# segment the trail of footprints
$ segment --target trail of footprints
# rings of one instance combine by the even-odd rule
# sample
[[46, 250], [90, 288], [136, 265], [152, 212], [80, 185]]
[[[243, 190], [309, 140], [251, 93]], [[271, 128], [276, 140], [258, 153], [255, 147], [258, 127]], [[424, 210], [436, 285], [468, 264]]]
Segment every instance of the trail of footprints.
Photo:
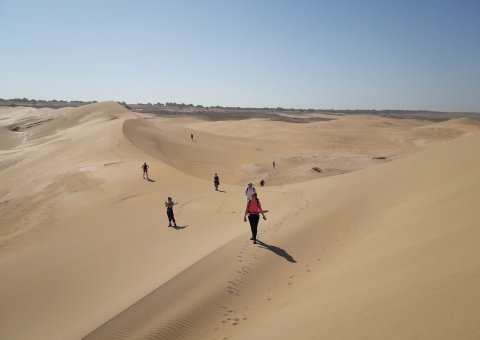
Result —
[[[259, 253], [262, 249], [259, 247], [252, 247], [251, 241], [245, 241], [236, 258], [239, 265], [236, 270], [236, 278], [232, 280], [227, 281], [226, 289], [228, 294], [233, 298], [241, 296], [241, 286], [243, 282], [242, 277], [249, 275], [253, 268], [254, 262], [258, 257]], [[294, 204], [287, 213], [281, 220], [270, 226], [267, 223], [259, 233], [259, 238], [264, 240], [269, 243], [275, 239], [275, 235], [288, 220], [296, 216], [306, 209], [310, 208], [310, 202], [305, 198], [300, 190], [286, 193], [294, 196]], [[244, 313], [238, 313], [226, 306], [222, 306], [223, 311], [221, 320], [214, 330], [219, 331], [231, 326], [236, 326], [248, 320], [248, 316]], [[299, 274], [293, 274], [289, 276], [287, 284], [292, 286], [294, 278]], [[224, 203], [216, 210], [221, 213], [224, 209]], [[228, 339], [228, 337], [221, 337], [213, 339]], [[267, 301], [271, 301], [272, 297], [266, 297]], [[247, 305], [244, 309], [248, 309]]]
[[[251, 241], [245, 241], [236, 258], [238, 265], [236, 269], [236, 278], [226, 282], [226, 288], [228, 295], [232, 298], [236, 298], [241, 296], [241, 287], [243, 282], [242, 278], [248, 276], [255, 266], [255, 261], [258, 257], [260, 252], [264, 252], [263, 248], [256, 246], [252, 246]], [[327, 258], [327, 249], [325, 244], [321, 243], [317, 251], [310, 254], [308, 262], [304, 262], [303, 266], [295, 266], [291, 268], [296, 270], [288, 275], [283, 282], [278, 282], [267, 290], [265, 297], [264, 303], [270, 303], [274, 298], [273, 290], [283, 287], [290, 287], [294, 286], [296, 280], [304, 275], [308, 275]], [[267, 243], [274, 241], [276, 234], [287, 221], [294, 221], [294, 218], [311, 207], [311, 204], [299, 189], [285, 194], [294, 196], [294, 204], [281, 220], [272, 225], [263, 224], [259, 233], [259, 239], [263, 240]], [[233, 309], [226, 306], [222, 306], [222, 316], [214, 330], [219, 332], [227, 330], [230, 327], [236, 326], [248, 320], [248, 315], [247, 313], [249, 306], [244, 306], [244, 312], [237, 312]], [[348, 222], [349, 226], [345, 228], [345, 237], [351, 235], [351, 228], [357, 224]], [[225, 340], [230, 339], [226, 336], [221, 336], [211, 340]], [[335, 234], [335, 242], [341, 242], [340, 234]], [[355, 212], [351, 215], [355, 220]]]

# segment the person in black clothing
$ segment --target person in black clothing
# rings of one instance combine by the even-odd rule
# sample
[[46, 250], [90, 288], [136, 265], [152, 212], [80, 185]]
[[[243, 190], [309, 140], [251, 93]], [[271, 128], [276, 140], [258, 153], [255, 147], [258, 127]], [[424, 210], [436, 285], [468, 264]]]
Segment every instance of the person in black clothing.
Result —
[[147, 179], [149, 179], [148, 172], [149, 167], [147, 163], [145, 161], [144, 163], [141, 167], [143, 170], [143, 177], [145, 180], [145, 175]]
[[262, 188], [265, 184], [265, 180], [263, 178], [260, 182], [260, 186], [261, 184]]
[[173, 202], [171, 197], [168, 197], [166, 203], [165, 201], [165, 206], [167, 209], [167, 215], [169, 222], [169, 227], [172, 227], [171, 222], [173, 222], [173, 227], [177, 227], [175, 220], [173, 209], [173, 206], [178, 204], [178, 202]]
[[217, 173], [215, 173], [214, 178], [214, 182], [215, 190], [218, 191], [218, 187], [220, 183], [219, 177]]

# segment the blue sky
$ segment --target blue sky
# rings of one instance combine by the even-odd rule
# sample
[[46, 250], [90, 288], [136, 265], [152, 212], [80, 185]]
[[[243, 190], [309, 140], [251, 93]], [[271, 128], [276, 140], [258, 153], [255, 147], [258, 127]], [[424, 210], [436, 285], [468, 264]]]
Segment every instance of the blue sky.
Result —
[[265, 1], [202, 0], [194, 1], [115, 0], [41, 1], [0, 0], [0, 98], [22, 97], [41, 99], [92, 100], [113, 100], [130, 102], [180, 102], [207, 105], [274, 107], [357, 109], [419, 109], [449, 111], [480, 111], [480, 1], [387, 1], [360, 0], [356, 1]]

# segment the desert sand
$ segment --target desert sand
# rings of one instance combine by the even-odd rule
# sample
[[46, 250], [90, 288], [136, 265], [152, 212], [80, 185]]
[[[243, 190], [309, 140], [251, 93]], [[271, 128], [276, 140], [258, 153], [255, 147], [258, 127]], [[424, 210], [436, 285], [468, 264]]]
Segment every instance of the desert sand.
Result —
[[[0, 339], [445, 339], [480, 339], [480, 208], [480, 124], [471, 118], [437, 122], [364, 116], [329, 116], [329, 121], [300, 124], [258, 119], [210, 122], [186, 118], [160, 118], [136, 114], [111, 101], [74, 108], [54, 109], [0, 108]], [[264, 209], [268, 209], [267, 220], [259, 223], [259, 244], [252, 244], [248, 223], [242, 222], [246, 201], [243, 190], [250, 180], [256, 187]], [[174, 208], [179, 228], [169, 228], [163, 204], [168, 195], [180, 203]], [[146, 161], [150, 166], [150, 181], [143, 180], [140, 166]], [[220, 193], [213, 189], [213, 173], [220, 174]], [[268, 182], [264, 188], [258, 184], [263, 177]]]

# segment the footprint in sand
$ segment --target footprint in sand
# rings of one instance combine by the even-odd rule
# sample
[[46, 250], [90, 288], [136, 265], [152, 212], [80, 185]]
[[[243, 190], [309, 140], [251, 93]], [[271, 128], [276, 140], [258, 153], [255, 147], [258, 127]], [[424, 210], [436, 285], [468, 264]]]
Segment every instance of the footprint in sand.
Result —
[[[239, 296], [239, 294], [240, 290], [238, 288], [230, 286], [228, 286], [227, 289], [229, 294]], [[234, 285], [236, 285], [235, 283]]]

